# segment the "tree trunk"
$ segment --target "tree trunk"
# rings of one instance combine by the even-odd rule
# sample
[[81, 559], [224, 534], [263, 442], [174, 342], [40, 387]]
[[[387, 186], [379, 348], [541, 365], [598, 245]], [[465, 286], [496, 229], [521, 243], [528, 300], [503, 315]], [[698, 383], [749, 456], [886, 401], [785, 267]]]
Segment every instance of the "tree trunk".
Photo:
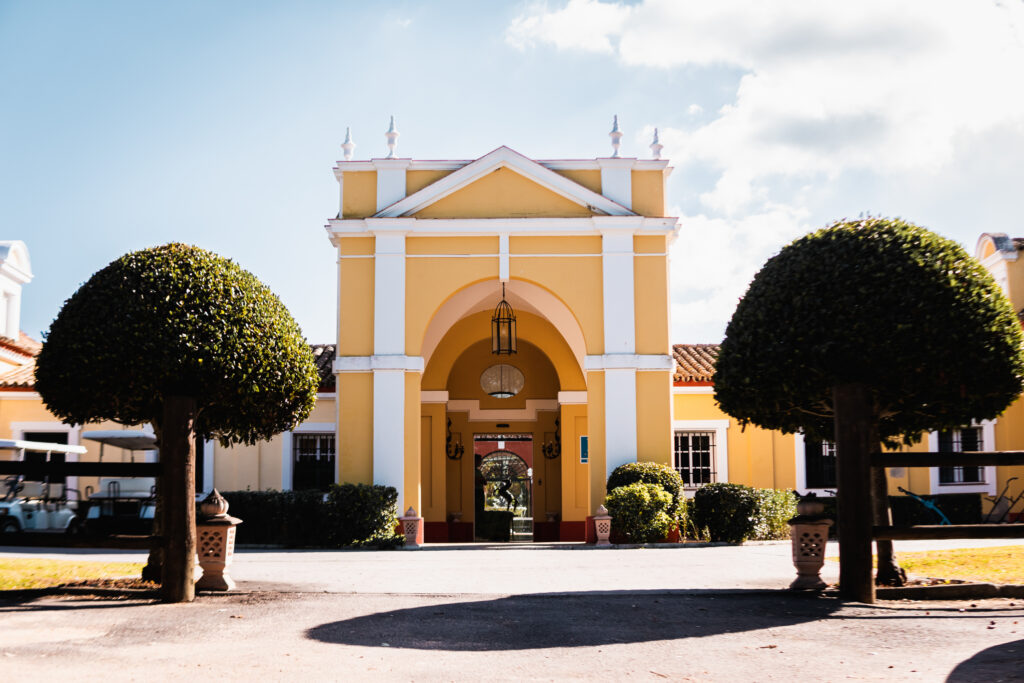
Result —
[[195, 399], [188, 397], [173, 396], [165, 398], [161, 450], [165, 508], [164, 517], [164, 551], [162, 575], [162, 597], [165, 602], [191, 602], [195, 596], [194, 574], [196, 551], [194, 422], [196, 410]]
[[863, 382], [834, 386], [833, 391], [837, 461], [837, 483], [838, 529], [840, 553], [840, 593], [842, 598], [867, 603], [875, 602], [875, 592], [872, 577], [872, 532], [873, 510], [869, 456], [872, 449], [877, 447], [878, 441], [872, 442], [873, 424], [873, 407], [869, 389]]
[[[876, 585], [887, 586], [903, 586], [906, 580], [905, 571], [900, 568], [895, 557], [892, 540], [882, 539], [875, 541], [877, 552], [877, 572], [875, 580]], [[888, 486], [885, 468], [872, 468], [871, 483], [873, 492], [874, 524], [886, 526], [891, 525], [891, 513], [888, 501]], [[881, 445], [876, 433], [874, 443]]]
[[[162, 576], [164, 533], [166, 525], [163, 517], [166, 507], [164, 499], [167, 478], [165, 472], [161, 471], [156, 481], [154, 520], [152, 531], [152, 535], [160, 540], [151, 543], [147, 562], [142, 571], [142, 579], [160, 584], [162, 583]], [[160, 462], [165, 462], [162, 453], [162, 432], [160, 427], [154, 422], [153, 426], [158, 450], [158, 458]]]

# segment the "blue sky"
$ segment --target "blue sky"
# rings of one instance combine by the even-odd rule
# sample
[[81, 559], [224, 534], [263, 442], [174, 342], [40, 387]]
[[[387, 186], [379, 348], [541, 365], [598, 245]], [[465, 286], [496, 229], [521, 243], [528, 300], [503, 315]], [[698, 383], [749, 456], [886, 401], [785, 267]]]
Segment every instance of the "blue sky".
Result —
[[668, 202], [683, 225], [673, 253], [673, 342], [718, 342], [737, 299], [762, 262], [791, 239], [834, 219], [863, 212], [908, 218], [964, 243], [971, 251], [984, 230], [1020, 235], [1024, 144], [1024, 3], [948, 2], [693, 2], [689, 0], [506, 2], [45, 2], [0, 0], [0, 218], [5, 239], [23, 239], [29, 248], [36, 279], [24, 289], [22, 328], [38, 339], [65, 299], [94, 272], [124, 252], [176, 240], [194, 243], [241, 262], [280, 295], [312, 342], [334, 341], [335, 327], [335, 258], [321, 226], [336, 210], [337, 187], [331, 172], [347, 125], [352, 127], [358, 159], [384, 155], [387, 116], [397, 116], [400, 157], [474, 159], [503, 143], [533, 158], [605, 157], [612, 114], [621, 116], [624, 154], [644, 157], [655, 125], [675, 166]]

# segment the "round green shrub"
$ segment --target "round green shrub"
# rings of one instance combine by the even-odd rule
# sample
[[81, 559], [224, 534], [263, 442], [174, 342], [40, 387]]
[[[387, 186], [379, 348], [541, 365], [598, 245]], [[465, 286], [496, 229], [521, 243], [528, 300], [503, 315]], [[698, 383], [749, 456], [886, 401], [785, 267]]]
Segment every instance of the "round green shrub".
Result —
[[693, 525], [700, 532], [706, 531], [709, 540], [716, 542], [741, 543], [755, 535], [757, 500], [752, 487], [728, 483], [712, 483], [703, 486], [696, 491], [690, 506], [691, 510], [690, 514]]
[[923, 432], [996, 417], [1020, 394], [1024, 375], [1024, 337], [1010, 303], [985, 269], [955, 242], [901, 220], [871, 218], [835, 224], [796, 240], [770, 259], [755, 277], [727, 327], [715, 370], [715, 397], [722, 409], [741, 423], [790, 433], [802, 429], [812, 438], [832, 438], [832, 387], [847, 383], [866, 383], [872, 391], [880, 438], [889, 443], [916, 441]]
[[125, 424], [153, 423], [159, 432], [164, 396], [189, 396], [197, 401], [196, 434], [203, 438], [217, 438], [224, 445], [264, 441], [306, 419], [314, 405], [319, 379], [312, 353], [298, 326], [281, 301], [253, 275], [230, 260], [191, 245], [170, 244], [124, 255], [93, 275], [65, 302], [46, 335], [36, 363], [35, 386], [50, 411], [67, 423], [113, 420]]
[[613, 531], [636, 543], [655, 542], [663, 540], [674, 526], [675, 519], [671, 512], [672, 506], [672, 495], [658, 485], [639, 482], [615, 488], [606, 496], [605, 505], [611, 515]]
[[685, 514], [685, 499], [682, 494], [683, 482], [678, 472], [673, 468], [667, 465], [650, 462], [632, 462], [621, 465], [614, 470], [608, 478], [606, 487], [608, 492], [620, 487], [635, 483], [656, 484], [671, 495], [672, 501], [668, 514], [678, 521], [682, 521], [681, 514]]

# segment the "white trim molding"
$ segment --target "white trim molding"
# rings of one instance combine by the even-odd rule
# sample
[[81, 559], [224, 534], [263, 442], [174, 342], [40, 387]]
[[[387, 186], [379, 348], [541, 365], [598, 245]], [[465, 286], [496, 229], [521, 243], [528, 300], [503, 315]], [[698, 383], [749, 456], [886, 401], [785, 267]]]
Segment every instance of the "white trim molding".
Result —
[[673, 466], [675, 462], [674, 441], [674, 434], [678, 431], [715, 431], [715, 472], [716, 482], [729, 482], [728, 433], [730, 422], [727, 418], [717, 420], [673, 420], [672, 424], [673, 436], [673, 451], [671, 455]]
[[819, 488], [808, 488], [806, 480], [806, 456], [805, 435], [801, 432], [796, 432], [794, 436], [795, 480], [795, 489], [802, 494], [812, 493], [818, 496], [830, 497], [834, 495], [835, 487], [831, 489]]
[[589, 371], [624, 369], [630, 369], [640, 371], [657, 371], [674, 370], [675, 362], [672, 356], [656, 354], [652, 355], [643, 355], [620, 353], [621, 354], [587, 355], [584, 361], [584, 370]]
[[524, 409], [481, 409], [479, 400], [471, 399], [457, 399], [448, 401], [447, 408], [449, 412], [468, 412], [468, 422], [524, 421], [536, 421], [537, 413], [543, 411], [558, 411], [558, 402], [550, 399], [526, 399]]
[[387, 159], [371, 159], [371, 163], [376, 171], [377, 186], [376, 209], [379, 213], [383, 209], [404, 199], [406, 195], [406, 172], [411, 163], [411, 159], [403, 158]]
[[631, 175], [636, 159], [632, 158], [596, 158], [600, 170], [602, 195], [631, 210], [632, 202], [632, 196]]
[[333, 362], [333, 374], [352, 373], [361, 373], [379, 371], [402, 370], [408, 372], [423, 372], [425, 366], [423, 357], [419, 356], [391, 355], [375, 355], [371, 356], [339, 356]]
[[508, 168], [543, 187], [595, 212], [610, 215], [635, 215], [630, 209], [559, 174], [507, 147], [502, 146], [412, 194], [382, 209], [378, 209], [377, 217], [395, 217], [413, 214], [480, 179], [500, 168]]
[[443, 403], [447, 404], [449, 400], [449, 391], [435, 391], [421, 391], [421, 403], [428, 403], [430, 404]]
[[680, 394], [684, 395], [689, 394], [714, 394], [714, 386], [707, 385], [709, 386], [672, 386], [672, 394]]
[[559, 391], [557, 395], [557, 400], [559, 405], [584, 405], [588, 403], [588, 395], [587, 391]]
[[[930, 489], [930, 494], [935, 495], [943, 493], [984, 493], [992, 496], [996, 496], [997, 474], [995, 466], [984, 466], [983, 471], [984, 483], [939, 484], [939, 467], [929, 467]], [[982, 447], [984, 451], [994, 451], [996, 446], [995, 439], [995, 420], [974, 421], [970, 426], [982, 428]], [[932, 452], [938, 452], [938, 431], [933, 431], [928, 433], [928, 449]]]

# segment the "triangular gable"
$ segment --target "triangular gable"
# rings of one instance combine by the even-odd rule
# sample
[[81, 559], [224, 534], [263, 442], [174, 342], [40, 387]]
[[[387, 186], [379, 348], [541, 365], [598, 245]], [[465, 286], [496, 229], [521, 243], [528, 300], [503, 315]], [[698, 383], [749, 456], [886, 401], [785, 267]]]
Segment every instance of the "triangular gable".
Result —
[[374, 217], [396, 217], [413, 215], [446, 197], [465, 188], [500, 168], [506, 168], [522, 176], [543, 188], [563, 197], [597, 215], [631, 216], [636, 214], [625, 207], [568, 179], [507, 147], [502, 146], [439, 180], [379, 211]]

